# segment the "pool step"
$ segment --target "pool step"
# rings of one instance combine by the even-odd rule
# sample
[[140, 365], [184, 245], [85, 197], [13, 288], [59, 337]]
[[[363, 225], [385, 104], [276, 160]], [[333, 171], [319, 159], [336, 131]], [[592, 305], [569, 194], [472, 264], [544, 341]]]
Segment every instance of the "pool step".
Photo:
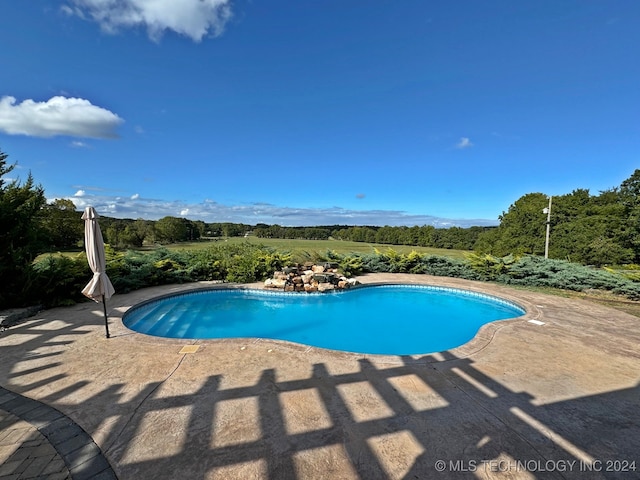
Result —
[[152, 326], [146, 331], [152, 335], [170, 337], [169, 331], [180, 317], [183, 310], [179, 303], [164, 305], [160, 304], [160, 308], [156, 310], [152, 318], [156, 319]]
[[187, 330], [193, 322], [187, 319], [193, 319], [193, 312], [196, 310], [201, 310], [204, 306], [202, 301], [192, 301], [191, 298], [186, 297], [182, 302], [181, 308], [177, 311], [172, 311], [169, 324], [165, 330], [164, 336], [172, 338], [189, 338], [186, 334]]

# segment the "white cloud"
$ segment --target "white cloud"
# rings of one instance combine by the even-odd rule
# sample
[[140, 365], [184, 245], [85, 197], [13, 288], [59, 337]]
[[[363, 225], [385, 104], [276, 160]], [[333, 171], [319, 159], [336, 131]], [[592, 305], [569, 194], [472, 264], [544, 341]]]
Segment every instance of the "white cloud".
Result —
[[81, 189], [74, 194], [74, 197], [84, 197], [86, 195], [86, 191]]
[[70, 16], [76, 15], [82, 18], [84, 18], [84, 16], [83, 11], [76, 7], [72, 7], [68, 5], [62, 5], [60, 8], [62, 12]]
[[59, 96], [53, 97], [45, 102], [39, 102], [29, 99], [17, 104], [15, 98], [11, 96], [5, 96], [0, 99], [0, 131], [13, 135], [23, 135], [41, 137], [65, 136], [93, 138], [116, 138], [116, 128], [124, 121], [119, 116], [103, 108], [92, 105], [90, 101], [78, 98], [70, 98]]
[[470, 140], [470, 139], [466, 137], [462, 137], [458, 143], [457, 142], [456, 148], [461, 149], [469, 148], [473, 146], [474, 145]]
[[87, 148], [89, 145], [84, 142], [80, 141], [73, 141], [72, 143], [71, 141], [71, 146], [75, 148]]
[[69, 0], [71, 4], [62, 7], [64, 13], [94, 20], [107, 32], [113, 33], [122, 28], [145, 27], [150, 38], [157, 42], [167, 29], [190, 38], [197, 42], [207, 35], [217, 36], [223, 33], [225, 25], [231, 17], [231, 0]]
[[156, 220], [166, 216], [176, 216], [176, 212], [180, 212], [180, 216], [187, 217], [192, 220], [201, 220], [207, 222], [228, 222], [254, 225], [258, 223], [275, 224], [287, 226], [346, 225], [383, 225], [398, 226], [429, 225], [445, 228], [453, 226], [463, 227], [497, 225], [497, 220], [481, 219], [450, 219], [424, 215], [410, 215], [403, 211], [387, 210], [351, 210], [338, 207], [324, 208], [302, 208], [282, 207], [265, 203], [258, 203], [243, 205], [224, 205], [209, 199], [197, 204], [188, 204], [178, 201], [170, 201], [113, 196], [98, 194], [87, 194], [83, 191], [82, 196], [75, 195], [69, 199], [81, 210], [88, 206], [94, 206], [100, 214], [117, 218], [140, 218]]
[[130, 197], [132, 199], [130, 200], [135, 200], [139, 199], [140, 195], [137, 193], [135, 194]]

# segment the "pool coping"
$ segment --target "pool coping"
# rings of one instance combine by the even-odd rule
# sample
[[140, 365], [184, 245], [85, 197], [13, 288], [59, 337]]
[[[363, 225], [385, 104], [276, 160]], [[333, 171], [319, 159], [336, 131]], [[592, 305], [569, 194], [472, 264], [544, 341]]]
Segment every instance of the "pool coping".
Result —
[[[163, 337], [146, 334], [130, 329], [123, 323], [128, 311], [159, 300], [192, 293], [220, 290], [233, 290], [270, 291], [260, 287], [261, 284], [246, 284], [216, 283], [211, 285], [194, 287], [193, 284], [186, 284], [184, 289], [158, 295], [134, 304], [123, 310], [119, 316], [109, 319], [116, 322], [116, 328], [123, 329], [133, 335], [156, 342], [178, 343], [188, 345], [203, 345], [221, 343], [258, 344], [271, 344], [275, 348], [304, 353], [314, 352], [350, 358], [376, 358], [380, 363], [392, 365], [402, 363], [428, 363], [441, 362], [449, 354], [459, 358], [466, 358], [485, 349], [501, 329], [510, 325], [533, 320], [538, 322], [542, 314], [537, 306], [520, 298], [504, 294], [488, 293], [481, 288], [450, 286], [401, 281], [381, 281], [377, 282], [358, 283], [349, 290], [380, 286], [412, 286], [437, 290], [454, 291], [476, 294], [481, 297], [505, 302], [525, 311], [523, 315], [513, 318], [492, 321], [481, 326], [472, 339], [460, 346], [440, 351], [407, 355], [395, 354], [379, 354], [352, 352], [325, 348], [285, 340], [254, 337], [222, 338], [216, 339], [187, 339]], [[348, 294], [348, 290], [343, 291], [316, 293], [274, 291], [273, 294], [298, 295], [317, 295]]]

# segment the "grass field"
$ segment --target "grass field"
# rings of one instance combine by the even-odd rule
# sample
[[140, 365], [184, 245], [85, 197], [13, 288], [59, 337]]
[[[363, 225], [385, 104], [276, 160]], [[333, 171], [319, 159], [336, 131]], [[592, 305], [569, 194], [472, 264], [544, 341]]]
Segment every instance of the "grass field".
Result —
[[[420, 253], [462, 259], [467, 252], [460, 250], [443, 249], [413, 246], [372, 244], [367, 243], [335, 240], [274, 239], [251, 237], [245, 238], [235, 237], [207, 241], [187, 242], [158, 246], [146, 246], [136, 250], [145, 251], [150, 251], [160, 248], [166, 248], [172, 250], [190, 250], [205, 249], [213, 245], [247, 243], [264, 245], [283, 252], [289, 252], [296, 256], [312, 256], [316, 254], [324, 255], [329, 249], [341, 254], [354, 253], [373, 253], [375, 248], [382, 252], [391, 249], [399, 253], [409, 253], [414, 250]], [[37, 257], [37, 261], [51, 254], [56, 255], [74, 256], [83, 251], [79, 249], [75, 251], [54, 252], [42, 254]]]
[[282, 251], [287, 251], [293, 254], [316, 253], [324, 254], [328, 250], [332, 250], [342, 254], [351, 253], [373, 253], [375, 248], [383, 252], [390, 248], [399, 253], [409, 253], [414, 250], [420, 253], [463, 259], [466, 251], [460, 250], [443, 249], [413, 246], [372, 244], [361, 242], [334, 240], [275, 239], [251, 237], [245, 238], [233, 237], [226, 239], [220, 239], [213, 242], [204, 241], [189, 243], [183, 243], [167, 245], [167, 249], [195, 249], [206, 248], [213, 243], [223, 242], [230, 243], [248, 243], [264, 245]]

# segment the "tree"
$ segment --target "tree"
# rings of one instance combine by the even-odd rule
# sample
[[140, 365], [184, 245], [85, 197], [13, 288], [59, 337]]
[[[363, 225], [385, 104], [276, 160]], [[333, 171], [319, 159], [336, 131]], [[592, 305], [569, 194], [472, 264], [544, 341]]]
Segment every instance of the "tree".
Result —
[[541, 193], [531, 193], [523, 196], [510, 206], [508, 211], [500, 216], [500, 226], [495, 230], [481, 234], [476, 243], [476, 248], [480, 247], [481, 251], [500, 257], [510, 254], [540, 254], [544, 253], [545, 225], [546, 217], [543, 213], [543, 209], [548, 205], [548, 197]]
[[134, 247], [138, 248], [142, 247], [145, 239], [150, 233], [151, 229], [146, 221], [142, 219], [138, 219], [134, 222], [128, 223], [120, 235], [120, 242], [119, 247]]
[[65, 250], [76, 248], [83, 237], [84, 227], [84, 222], [72, 201], [65, 199], [57, 199], [50, 203], [44, 206], [39, 216], [39, 221], [47, 246], [54, 249]]
[[621, 184], [619, 192], [621, 201], [625, 208], [625, 214], [626, 226], [625, 237], [626, 245], [634, 251], [635, 262], [640, 262], [640, 169], [636, 169], [632, 175]]
[[185, 219], [170, 216], [166, 216], [157, 221], [155, 226], [158, 240], [165, 243], [173, 243], [187, 240], [189, 237], [189, 231]]
[[14, 169], [16, 164], [7, 166], [6, 160], [8, 156], [0, 150], [0, 286], [0, 308], [17, 305], [24, 301], [24, 292], [31, 270], [31, 264], [41, 247], [41, 241], [38, 225], [38, 215], [41, 209], [46, 203], [43, 188], [39, 185], [35, 185], [31, 172], [23, 184], [16, 178], [7, 183], [3, 177]]
[[[591, 195], [587, 189], [577, 189], [569, 194], [554, 196], [551, 219], [551, 238], [549, 252], [550, 257], [599, 266], [606, 264], [621, 264], [640, 261], [640, 168], [618, 187], [601, 192], [596, 196]], [[548, 198], [540, 193], [523, 195], [501, 217], [501, 225], [493, 231], [481, 234], [474, 247], [477, 251], [502, 256], [511, 253], [527, 253], [539, 255], [543, 252], [544, 224], [546, 219], [541, 210], [547, 206]]]
[[632, 175], [627, 179], [622, 182], [619, 191], [620, 196], [625, 206], [635, 206], [640, 205], [640, 169], [636, 169]]

